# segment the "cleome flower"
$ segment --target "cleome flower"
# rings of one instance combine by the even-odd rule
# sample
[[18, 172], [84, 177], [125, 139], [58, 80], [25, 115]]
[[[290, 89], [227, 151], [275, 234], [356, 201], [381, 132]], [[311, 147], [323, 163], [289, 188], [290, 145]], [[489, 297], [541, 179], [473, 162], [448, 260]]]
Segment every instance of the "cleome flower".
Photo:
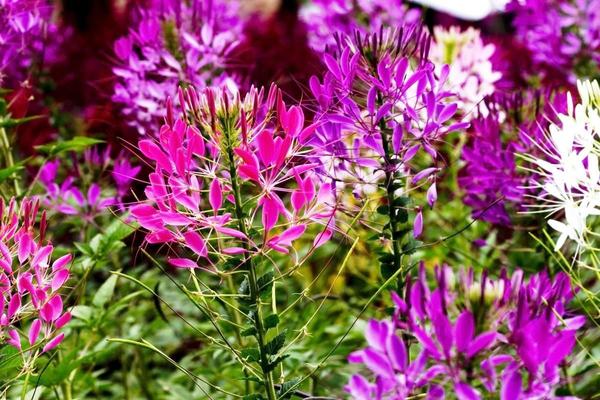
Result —
[[457, 27], [444, 28], [437, 26], [434, 29], [433, 41], [429, 56], [436, 66], [436, 72], [440, 74], [445, 65], [449, 66], [447, 85], [448, 89], [457, 94], [459, 100], [458, 107], [464, 115], [477, 115], [478, 111], [486, 112], [478, 106], [485, 97], [493, 94], [495, 90], [495, 83], [502, 78], [501, 73], [494, 70], [491, 60], [495, 50], [494, 44], [484, 44], [479, 31], [473, 28], [462, 31]]
[[448, 266], [435, 268], [435, 287], [431, 290], [426, 283], [426, 274], [422, 266], [416, 280], [410, 283], [404, 300], [393, 292], [395, 311], [391, 320], [369, 321], [365, 333], [369, 347], [350, 354], [349, 362], [364, 364], [375, 378], [373, 382], [359, 374], [351, 378], [346, 388], [354, 399], [407, 399], [427, 392], [427, 398], [444, 399], [447, 393], [453, 393], [459, 399], [467, 400], [485, 398], [487, 394], [500, 394], [501, 399], [519, 399], [556, 398], [554, 391], [561, 385], [560, 366], [574, 348], [576, 331], [586, 322], [583, 316], [567, 316], [566, 306], [573, 295], [567, 275], [560, 274], [551, 280], [546, 273], [537, 274], [525, 282], [522, 271], [516, 270], [510, 278], [504, 270], [497, 281], [483, 274], [480, 281], [476, 281], [472, 270], [461, 271], [457, 277]]
[[596, 0], [512, 0], [509, 4], [507, 9], [515, 14], [514, 24], [517, 36], [530, 52], [534, 62], [544, 75], [549, 76], [558, 74], [563, 79], [567, 79], [573, 83], [578, 78], [588, 79], [597, 75], [600, 63], [598, 52], [600, 45], [600, 2]]
[[[289, 252], [294, 241], [301, 237], [310, 224], [322, 226], [313, 246], [321, 246], [333, 233], [333, 213], [336, 201], [331, 185], [323, 184], [317, 190], [316, 164], [307, 157], [308, 142], [314, 134], [315, 125], [305, 126], [302, 108], [296, 106], [286, 107], [277, 88], [272, 85], [265, 98], [265, 91], [252, 88], [244, 98], [221, 91], [207, 89], [198, 94], [194, 89], [180, 90], [180, 97], [185, 105], [185, 115], [191, 115], [190, 119], [174, 119], [172, 108], [167, 109], [167, 122], [161, 129], [157, 140], [145, 139], [139, 142], [140, 150], [154, 168], [145, 191], [148, 200], [131, 208], [132, 215], [148, 232], [146, 239], [149, 243], [179, 243], [190, 250], [198, 262], [188, 258], [177, 258], [170, 261], [175, 267], [196, 268], [200, 262], [206, 266], [214, 256], [223, 256], [245, 252]], [[246, 226], [257, 231], [250, 233]]]
[[600, 89], [598, 82], [580, 81], [578, 87], [581, 99], [581, 103], [574, 106], [571, 94], [568, 95], [568, 105], [566, 114], [558, 114], [558, 122], [550, 125], [545, 144], [540, 145], [545, 157], [537, 157], [526, 154], [522, 156], [529, 161], [539, 176], [532, 184], [532, 188], [537, 191], [538, 204], [532, 205], [533, 212], [544, 212], [554, 217], [548, 221], [550, 226], [560, 234], [555, 246], [558, 251], [568, 239], [573, 240], [577, 245], [578, 250], [588, 248], [589, 225], [593, 217], [600, 214], [600, 171], [598, 165], [598, 158], [600, 154], [599, 138], [600, 130]]
[[[85, 151], [82, 157], [75, 156], [74, 164], [58, 158], [46, 162], [40, 169], [38, 178], [45, 191], [42, 200], [47, 209], [65, 215], [77, 215], [87, 222], [91, 222], [110, 207], [115, 206], [121, 209], [125, 208], [124, 203], [135, 177], [139, 174], [141, 167], [132, 165], [124, 153], [119, 154], [112, 160], [109, 147], [102, 149], [95, 147]], [[106, 184], [104, 178], [110, 175], [109, 184]]]
[[325, 51], [327, 46], [336, 46], [335, 35], [340, 34], [352, 35], [355, 31], [359, 31], [363, 34], [378, 32], [383, 26], [395, 26], [410, 25], [418, 22], [422, 13], [416, 8], [410, 8], [400, 0], [360, 0], [356, 1], [346, 0], [315, 0], [308, 3], [300, 9], [300, 19], [307, 24], [310, 45], [316, 50]]
[[436, 74], [434, 65], [428, 58], [429, 36], [416, 24], [401, 31], [385, 30], [378, 34], [364, 35], [356, 32], [355, 36], [341, 36], [335, 57], [325, 53], [324, 60], [328, 70], [321, 83], [316, 77], [311, 80], [311, 89], [320, 106], [317, 118], [320, 123], [312, 143], [321, 148], [327, 165], [332, 166], [326, 172], [339, 180], [338, 171], [343, 171], [342, 180], [354, 174], [354, 181], [345, 182], [367, 187], [377, 183], [375, 179], [398, 175], [403, 176], [412, 175], [412, 184], [430, 182], [428, 197], [431, 206], [436, 198], [435, 178], [438, 168], [434, 166], [418, 167], [411, 162], [417, 154], [423, 152], [435, 163], [438, 159], [436, 144], [449, 132], [465, 128], [468, 124], [451, 120], [458, 110], [458, 104], [449, 99], [454, 95], [445, 89], [450, 70], [447, 66], [441, 69], [440, 74]]
[[235, 91], [237, 87], [233, 79], [224, 73], [224, 62], [228, 49], [235, 43], [242, 28], [242, 22], [238, 15], [236, 1], [220, 0], [195, 0], [188, 2], [168, 0], [154, 0], [139, 6], [136, 10], [138, 17], [129, 34], [115, 42], [114, 48], [117, 61], [113, 71], [117, 78], [112, 101], [120, 105], [123, 114], [131, 125], [136, 128], [141, 135], [154, 134], [155, 126], [161, 122], [166, 98], [175, 94], [180, 83], [201, 88], [212, 86], [223, 86]]
[[39, 213], [39, 201], [26, 198], [19, 203], [13, 199], [8, 205], [0, 202], [0, 268], [0, 340], [11, 345], [20, 350], [27, 351], [37, 354], [53, 350], [64, 338], [64, 333], [59, 332], [71, 319], [70, 313], [65, 310], [60, 292], [69, 277], [69, 264], [72, 258], [69, 253], [51, 262], [53, 246], [45, 240], [46, 220], [45, 212], [40, 213], [39, 232], [35, 231], [36, 219]]
[[48, 55], [50, 48], [46, 46], [45, 39], [48, 34], [56, 30], [56, 26], [50, 23], [53, 10], [52, 2], [36, 0], [0, 0], [0, 86], [13, 85], [26, 79], [29, 69], [36, 63], [41, 63]]

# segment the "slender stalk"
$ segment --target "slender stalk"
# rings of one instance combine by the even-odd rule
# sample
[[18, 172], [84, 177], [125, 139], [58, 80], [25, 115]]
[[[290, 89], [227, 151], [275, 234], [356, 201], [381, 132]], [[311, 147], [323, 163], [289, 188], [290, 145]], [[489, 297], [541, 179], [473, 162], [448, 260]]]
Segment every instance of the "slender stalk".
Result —
[[[239, 327], [242, 325], [241, 315], [237, 308], [233, 308], [233, 315], [235, 323], [234, 330], [237, 342], [238, 341], [243, 347], [244, 343]], [[246, 395], [250, 394], [250, 390], [251, 390], [249, 377], [247, 372], [244, 368], [243, 372], [245, 377], [245, 393]], [[232, 293], [235, 293], [235, 288], [233, 280], [231, 275], [227, 275], [227, 281], [229, 289]]]
[[31, 374], [31, 370], [28, 369], [28, 371], [26, 373], [22, 388], [21, 393], [21, 400], [25, 400], [27, 396], [27, 388], [29, 381], [30, 376]]
[[[266, 332], [263, 325], [262, 305], [260, 298], [260, 289], [258, 285], [258, 279], [255, 267], [251, 258], [246, 255], [243, 264], [247, 274], [249, 285], [251, 302], [256, 309], [256, 313], [253, 319], [260, 355], [260, 363], [263, 374], [263, 378], [268, 400], [277, 400], [273, 379], [272, 372], [268, 370], [268, 363], [269, 363], [265, 340]], [[234, 196], [236, 217], [238, 221], [238, 228], [247, 238], [248, 234], [242, 206], [242, 202], [240, 189], [237, 177], [237, 171], [235, 167], [235, 159], [232, 146], [228, 146], [227, 152], [232, 190]], [[248, 242], [244, 240], [244, 247], [249, 250]]]
[[[14, 166], [14, 160], [10, 144], [5, 128], [0, 127], [0, 145], [2, 148], [2, 152], [6, 163], [6, 167], [10, 168]], [[19, 185], [18, 179], [13, 174], [11, 177], [13, 181], [14, 187], [15, 196], [20, 196], [21, 192]]]

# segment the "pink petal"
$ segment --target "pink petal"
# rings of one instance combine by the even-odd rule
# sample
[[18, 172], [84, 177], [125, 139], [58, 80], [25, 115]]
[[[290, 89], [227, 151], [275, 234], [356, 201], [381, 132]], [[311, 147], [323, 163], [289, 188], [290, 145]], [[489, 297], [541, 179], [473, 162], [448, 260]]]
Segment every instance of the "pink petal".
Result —
[[142, 153], [148, 158], [155, 161], [160, 168], [168, 172], [172, 172], [172, 168], [171, 163], [169, 159], [156, 143], [150, 140], [143, 140], [139, 142], [139, 147]]
[[280, 121], [282, 126], [287, 134], [295, 138], [301, 131], [304, 124], [304, 117], [303, 112], [301, 108], [297, 106], [293, 106], [285, 113], [280, 115]]
[[221, 185], [218, 179], [213, 179], [210, 186], [209, 195], [209, 201], [214, 212], [216, 213], [220, 209], [222, 205], [223, 197]]
[[60, 329], [64, 326], [71, 320], [72, 316], [69, 312], [65, 312], [64, 314], [55, 321], [55, 325], [56, 329]]
[[62, 333], [57, 336], [51, 340], [43, 347], [42, 352], [43, 353], [47, 352], [55, 348], [63, 341], [64, 337], [64, 333]]
[[9, 336], [10, 336], [10, 340], [7, 341], [8, 343], [19, 350], [21, 350], [21, 341], [19, 335], [17, 331], [13, 329], [8, 332]]
[[203, 238], [196, 232], [192, 231], [188, 231], [183, 235], [186, 243], [190, 249], [194, 251], [197, 254], [202, 257], [207, 257], [208, 253], [206, 244]]
[[61, 269], [66, 265], [72, 260], [72, 254], [68, 254], [61, 257], [54, 261], [52, 265], [52, 271], [56, 271]]
[[268, 130], [263, 130], [258, 134], [256, 138], [259, 155], [264, 165], [270, 165], [274, 158], [275, 154], [275, 146], [272, 132]]
[[168, 261], [171, 265], [177, 268], [188, 269], [198, 268], [198, 267], [197, 263], [192, 260], [185, 258], [169, 258]]
[[11, 319], [17, 312], [21, 306], [21, 296], [18, 294], [14, 294], [10, 299], [8, 307], [7, 314], [8, 318]]
[[28, 336], [29, 342], [29, 343], [32, 347], [38, 339], [41, 328], [42, 325], [40, 320], [39, 319], [35, 319], [31, 325]]
[[53, 292], [57, 290], [62, 287], [62, 286], [68, 279], [70, 275], [69, 271], [67, 269], [63, 269], [56, 272], [51, 282], [51, 287]]

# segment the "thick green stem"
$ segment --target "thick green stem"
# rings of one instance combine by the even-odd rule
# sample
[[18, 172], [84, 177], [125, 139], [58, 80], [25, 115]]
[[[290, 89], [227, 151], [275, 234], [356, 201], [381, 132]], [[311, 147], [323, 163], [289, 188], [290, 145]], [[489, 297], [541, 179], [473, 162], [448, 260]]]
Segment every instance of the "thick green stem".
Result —
[[[243, 264], [247, 274], [250, 292], [250, 299], [256, 310], [253, 320], [260, 354], [260, 363], [263, 374], [263, 378], [268, 400], [277, 400], [272, 374], [269, 368], [269, 361], [265, 342], [266, 330], [264, 329], [260, 294], [260, 290], [256, 270], [251, 257], [245, 256]], [[233, 149], [229, 148], [227, 152], [229, 164], [229, 168], [232, 190], [234, 196], [236, 217], [238, 221], [238, 228], [247, 238], [248, 232], [242, 207], [241, 193], [238, 182]], [[249, 245], [247, 241], [244, 241], [244, 247], [249, 251]]]
[[[388, 129], [382, 119], [379, 124], [382, 141], [382, 145], [384, 152], [384, 166], [386, 193], [388, 204], [388, 216], [392, 233], [391, 234], [393, 253], [394, 268], [396, 271], [402, 269], [402, 250], [400, 244], [400, 242], [397, 237], [398, 227], [396, 208], [394, 203], [395, 197], [394, 191], [395, 191], [394, 185], [396, 167], [393, 160], [388, 135]], [[400, 282], [404, 282], [405, 277], [403, 271], [400, 274]]]

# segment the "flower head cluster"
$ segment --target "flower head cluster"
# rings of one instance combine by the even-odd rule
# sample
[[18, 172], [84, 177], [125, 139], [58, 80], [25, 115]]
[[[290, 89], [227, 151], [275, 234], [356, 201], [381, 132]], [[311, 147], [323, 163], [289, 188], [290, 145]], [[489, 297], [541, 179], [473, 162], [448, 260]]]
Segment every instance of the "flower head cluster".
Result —
[[[149, 243], [180, 243], [189, 249], [203, 266], [209, 264], [212, 256], [274, 250], [283, 253], [289, 252], [293, 241], [301, 237], [309, 224], [314, 223], [324, 226], [313, 242], [316, 247], [327, 241], [333, 232], [334, 193], [330, 184], [318, 184], [315, 174], [316, 165], [306, 157], [307, 145], [314, 133], [314, 125], [305, 126], [303, 110], [296, 106], [286, 107], [277, 88], [273, 85], [264, 99], [264, 90], [252, 89], [243, 99], [238, 95], [232, 96], [225, 91], [207, 89], [198, 94], [192, 88], [179, 93], [187, 109], [184, 114], [193, 116], [192, 120], [174, 119], [172, 109], [168, 109], [167, 122], [161, 129], [157, 140], [141, 140], [138, 147], [155, 168], [145, 192], [148, 200], [132, 208], [132, 215], [149, 232], [146, 238]], [[198, 266], [197, 262], [188, 258], [173, 258], [170, 263], [176, 267], [193, 268]]]
[[[351, 354], [350, 361], [365, 364], [375, 377], [374, 383], [359, 374], [352, 377], [347, 387], [354, 399], [405, 399], [412, 395], [427, 393], [430, 399], [444, 399], [446, 393], [454, 393], [458, 399], [479, 399], [485, 397], [484, 393], [500, 393], [501, 399], [520, 399], [555, 398], [554, 392], [561, 385], [559, 368], [574, 347], [576, 331], [586, 322], [583, 316], [567, 318], [566, 305], [573, 296], [568, 277], [561, 273], [551, 280], [545, 272], [535, 275], [528, 281], [523, 281], [523, 272], [517, 269], [510, 278], [503, 272], [501, 278], [494, 280], [483, 274], [480, 281], [476, 281], [472, 270], [462, 271], [457, 278], [448, 266], [435, 269], [435, 288], [429, 289], [423, 267], [417, 280], [409, 284], [405, 300], [393, 293], [396, 310], [390, 321], [370, 321], [365, 332], [369, 347]], [[411, 346], [416, 346], [419, 351], [410, 351]], [[411, 354], [418, 354], [412, 361]]]
[[485, 111], [472, 120], [469, 139], [462, 149], [461, 159], [465, 166], [459, 171], [458, 184], [465, 192], [464, 203], [473, 209], [473, 217], [496, 225], [511, 226], [511, 211], [522, 211], [525, 207], [528, 182], [535, 179], [535, 175], [523, 170], [519, 166], [517, 154], [523, 152], [545, 158], [546, 154], [538, 149], [537, 144], [544, 141], [543, 131], [558, 112], [564, 108], [563, 101], [565, 96], [551, 92], [530, 91], [511, 95], [495, 95], [487, 98], [481, 106]]
[[[142, 167], [132, 165], [127, 157], [122, 152], [112, 161], [109, 147], [102, 150], [98, 146], [85, 151], [82, 157], [76, 157], [72, 165], [65, 160], [59, 158], [46, 162], [39, 171], [39, 180], [46, 192], [42, 199], [47, 208], [61, 214], [79, 216], [84, 220], [90, 222], [110, 206], [116, 206], [123, 207], [123, 202], [128, 193], [135, 178], [140, 171]], [[111, 184], [114, 190], [103, 188], [101, 179], [105, 176], [109, 172]]]
[[45, 50], [44, 40], [49, 31], [52, 31], [55, 27], [50, 24], [53, 9], [51, 3], [44, 0], [0, 0], [0, 87], [8, 83], [15, 83], [26, 78], [27, 72], [34, 62], [41, 62]]
[[576, 77], [587, 78], [594, 76], [599, 71], [600, 59], [598, 52], [600, 45], [600, 1], [596, 0], [513, 0], [508, 8], [516, 13], [514, 21], [517, 35], [528, 48], [535, 63], [550, 75], [557, 73], [573, 82]]
[[316, 50], [323, 51], [329, 46], [335, 46], [335, 34], [342, 34], [352, 35], [357, 30], [363, 33], [372, 33], [377, 32], [383, 27], [390, 26], [395, 27], [417, 23], [422, 15], [417, 8], [409, 9], [402, 0], [360, 0], [356, 1], [348, 0], [314, 0], [303, 7], [300, 12], [300, 18], [307, 24], [310, 45]]
[[[328, 70], [321, 83], [315, 77], [311, 81], [311, 89], [320, 106], [317, 118], [320, 122], [319, 133], [312, 142], [334, 161], [327, 164], [333, 167], [326, 171], [338, 180], [338, 171], [342, 171], [344, 175], [362, 168], [366, 168], [366, 173], [355, 173], [359, 184], [373, 184], [373, 176], [368, 172], [379, 169], [389, 177], [396, 174], [409, 175], [414, 166], [413, 183], [418, 183], [427, 178], [432, 183], [428, 192], [428, 199], [431, 206], [437, 197], [435, 179], [438, 168], [434, 166], [418, 167], [410, 163], [423, 149], [434, 162], [439, 157], [435, 145], [449, 132], [467, 127], [466, 123], [452, 123], [459, 106], [450, 99], [453, 95], [444, 88], [450, 71], [446, 65], [437, 75], [434, 66], [427, 58], [429, 39], [419, 26], [413, 26], [401, 31], [385, 30], [379, 34], [367, 35], [344, 36], [339, 44], [336, 58], [325, 53], [324, 60]], [[368, 176], [370, 181], [362, 181], [362, 176]]]
[[35, 231], [36, 220], [39, 210], [39, 202], [25, 199], [19, 204], [14, 199], [6, 206], [3, 201], [0, 206], [0, 340], [20, 349], [24, 346], [22, 336], [26, 337], [27, 347], [39, 344], [43, 345], [41, 351], [46, 352], [57, 346], [64, 339], [64, 333], [59, 333], [60, 329], [69, 322], [71, 315], [63, 310], [63, 303], [60, 291], [69, 277], [68, 265], [71, 260], [71, 255], [67, 254], [51, 262], [53, 246], [45, 241], [46, 218], [43, 212], [39, 224], [39, 232]]
[[[568, 105], [566, 114], [558, 114], [558, 122], [550, 125], [547, 143], [541, 145], [546, 157], [524, 156], [533, 166], [538, 174], [538, 179], [532, 183], [533, 189], [538, 191], [537, 197], [540, 201], [535, 207], [554, 215], [554, 219], [549, 220], [549, 225], [561, 234], [555, 245], [558, 250], [568, 238], [576, 242], [579, 248], [587, 247], [587, 236], [594, 231], [589, 229], [590, 219], [600, 214], [600, 170], [598, 164], [600, 153], [600, 86], [597, 81], [578, 82], [578, 86], [581, 103], [574, 106], [570, 93], [568, 97]], [[564, 220], [559, 220], [564, 214]]]
[[118, 61], [113, 71], [117, 78], [113, 101], [121, 105], [123, 114], [127, 117], [130, 124], [137, 129], [140, 134], [154, 133], [155, 127], [163, 118], [164, 100], [170, 96], [175, 96], [179, 84], [191, 85], [200, 88], [211, 86], [226, 86], [235, 91], [237, 87], [231, 78], [224, 73], [224, 61], [228, 50], [237, 39], [241, 31], [242, 25], [237, 13], [237, 2], [225, 0], [195, 0], [188, 2], [169, 0], [152, 0], [149, 6], [143, 5], [138, 8], [139, 23], [131, 29], [129, 35], [116, 41], [114, 47]]
[[494, 70], [491, 59], [495, 50], [494, 44], [484, 44], [479, 31], [473, 28], [462, 31], [457, 27], [451, 27], [447, 29], [440, 27], [434, 27], [434, 39], [430, 53], [431, 59], [436, 65], [437, 72], [441, 74], [441, 69], [448, 64], [450, 68], [447, 83], [449, 89], [457, 94], [459, 109], [466, 115], [475, 115], [478, 110], [478, 106], [485, 97], [494, 94], [495, 84], [501, 77], [501, 73]]

